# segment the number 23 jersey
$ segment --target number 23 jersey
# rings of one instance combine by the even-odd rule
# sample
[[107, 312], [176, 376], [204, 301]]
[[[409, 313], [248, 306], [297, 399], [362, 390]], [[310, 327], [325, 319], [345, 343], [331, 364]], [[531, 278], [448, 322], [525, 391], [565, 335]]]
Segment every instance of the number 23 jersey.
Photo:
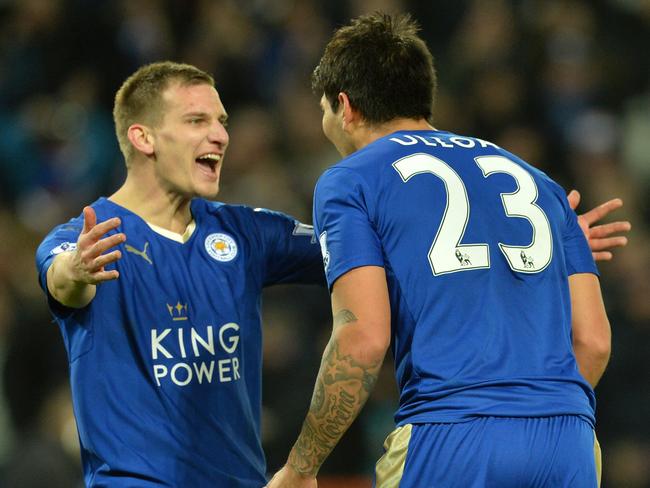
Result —
[[479, 415], [522, 417], [576, 414], [594, 423], [595, 393], [579, 373], [572, 349], [571, 312], [568, 276], [574, 273], [597, 273], [588, 245], [562, 188], [538, 170], [489, 141], [437, 131], [403, 131], [378, 139], [327, 170], [318, 181], [314, 199], [314, 227], [320, 242], [329, 286], [340, 276], [355, 267], [371, 265], [385, 267], [391, 306], [392, 346], [400, 395], [396, 423], [457, 422]]

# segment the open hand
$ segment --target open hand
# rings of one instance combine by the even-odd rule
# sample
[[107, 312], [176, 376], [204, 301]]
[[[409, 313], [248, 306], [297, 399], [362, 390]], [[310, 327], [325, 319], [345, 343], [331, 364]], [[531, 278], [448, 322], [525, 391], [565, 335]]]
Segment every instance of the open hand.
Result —
[[103, 254], [107, 251], [125, 241], [127, 237], [122, 232], [107, 237], [103, 237], [106, 233], [117, 228], [121, 223], [119, 218], [112, 218], [98, 224], [96, 214], [92, 207], [87, 206], [83, 209], [84, 223], [83, 229], [78, 239], [76, 249], [71, 257], [69, 270], [72, 280], [79, 283], [94, 284], [116, 279], [120, 276], [117, 270], [106, 271], [105, 266], [116, 261], [121, 258], [121, 250], [116, 250]]
[[[628, 243], [627, 237], [614, 235], [623, 232], [628, 232], [632, 229], [629, 221], [619, 221], [611, 223], [598, 225], [594, 226], [593, 224], [600, 221], [611, 212], [623, 206], [623, 202], [620, 198], [616, 198], [603, 203], [583, 214], [578, 215], [578, 222], [589, 244], [593, 257], [595, 261], [604, 261], [611, 260], [613, 256], [611, 249], [624, 246]], [[572, 209], [576, 209], [580, 201], [580, 193], [576, 190], [571, 190], [567, 198]]]

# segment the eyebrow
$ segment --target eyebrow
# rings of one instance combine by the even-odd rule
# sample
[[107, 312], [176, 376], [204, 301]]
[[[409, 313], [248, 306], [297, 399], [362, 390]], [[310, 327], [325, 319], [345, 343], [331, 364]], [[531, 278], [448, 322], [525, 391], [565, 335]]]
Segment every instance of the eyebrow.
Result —
[[188, 112], [183, 114], [183, 117], [206, 117], [209, 115], [205, 112]]
[[[196, 111], [198, 112], [188, 112], [182, 115], [185, 118], [197, 117], [208, 118], [212, 116], [206, 112], [200, 111]], [[224, 113], [224, 114], [219, 116], [217, 120], [224, 121], [228, 119], [228, 114]]]

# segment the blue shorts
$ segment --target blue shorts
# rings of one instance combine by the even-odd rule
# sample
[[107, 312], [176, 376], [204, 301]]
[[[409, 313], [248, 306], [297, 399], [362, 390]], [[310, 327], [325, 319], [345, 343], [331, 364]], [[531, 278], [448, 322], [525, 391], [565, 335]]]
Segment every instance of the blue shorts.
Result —
[[378, 488], [542, 488], [595, 488], [600, 486], [600, 448], [591, 424], [577, 416], [555, 416], [536, 418], [511, 418], [483, 417], [460, 423], [407, 424], [396, 429], [388, 436], [384, 445], [385, 453], [376, 465], [374, 486]]

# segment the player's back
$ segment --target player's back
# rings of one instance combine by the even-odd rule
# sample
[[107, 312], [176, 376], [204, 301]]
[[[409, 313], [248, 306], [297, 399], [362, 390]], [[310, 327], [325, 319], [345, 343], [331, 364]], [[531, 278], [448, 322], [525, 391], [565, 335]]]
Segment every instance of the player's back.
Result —
[[593, 422], [594, 393], [578, 372], [572, 350], [568, 275], [575, 272], [595, 272], [595, 267], [561, 187], [540, 172], [493, 143], [440, 131], [397, 132], [365, 147], [329, 170], [320, 182], [318, 192], [327, 193], [330, 186], [350, 185], [378, 237], [391, 296], [393, 347], [401, 398], [396, 420], [401, 424], [409, 422], [456, 422], [475, 415], [518, 416], [578, 414]]

